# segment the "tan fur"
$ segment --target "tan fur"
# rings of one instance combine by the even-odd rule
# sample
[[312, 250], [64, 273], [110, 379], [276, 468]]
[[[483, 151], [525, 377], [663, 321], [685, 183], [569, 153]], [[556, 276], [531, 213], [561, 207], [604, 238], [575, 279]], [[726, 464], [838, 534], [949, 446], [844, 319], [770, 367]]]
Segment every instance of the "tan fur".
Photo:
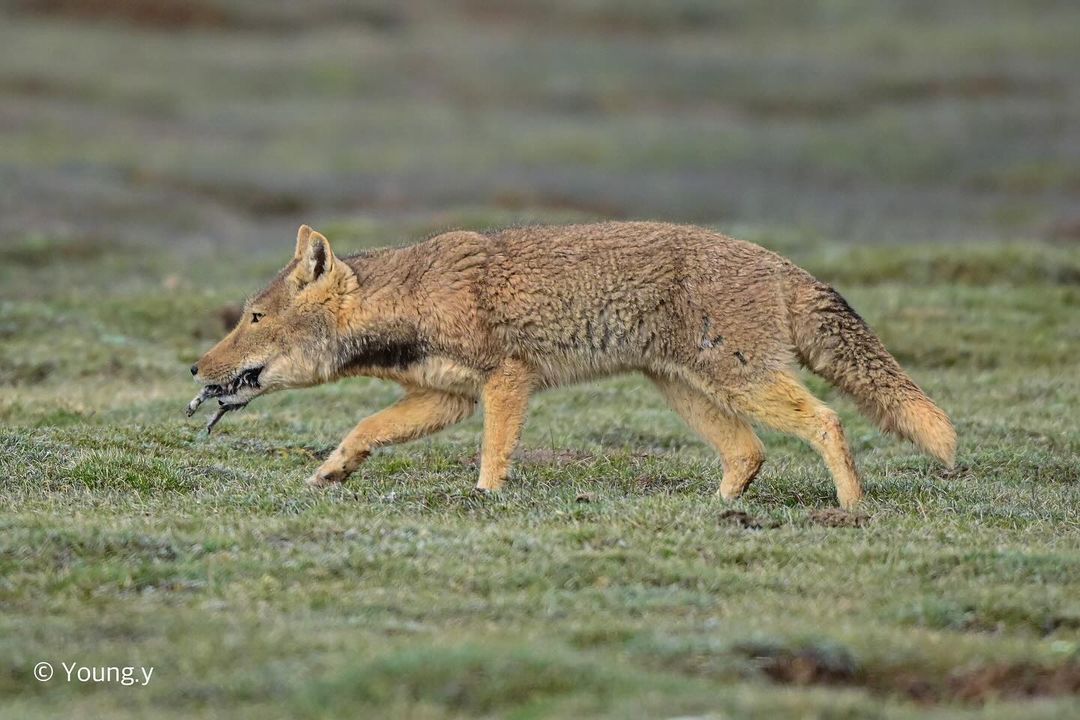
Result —
[[477, 488], [484, 490], [497, 490], [502, 486], [510, 466], [510, 457], [518, 443], [525, 420], [528, 400], [536, 381], [536, 375], [525, 362], [507, 357], [491, 374], [484, 386], [483, 399], [485, 419], [480, 474]]
[[708, 396], [682, 381], [654, 374], [651, 378], [673, 409], [683, 418], [685, 422], [715, 448], [720, 455], [723, 468], [723, 476], [719, 492], [724, 499], [729, 501], [738, 497], [753, 480], [765, 460], [764, 447], [750, 426], [746, 421], [716, 405]]
[[404, 397], [393, 405], [361, 421], [346, 437], [316, 473], [308, 480], [308, 484], [316, 487], [342, 482], [379, 446], [404, 442], [430, 434], [469, 417], [474, 412], [475, 402], [463, 396], [425, 388], [409, 387]]
[[246, 402], [260, 393], [362, 375], [393, 380], [407, 389], [403, 400], [360, 423], [308, 481], [315, 486], [345, 480], [375, 447], [415, 439], [464, 419], [482, 399], [485, 419], [479, 488], [492, 491], [502, 486], [523, 427], [529, 395], [544, 388], [624, 372], [641, 371], [651, 378], [672, 407], [719, 452], [724, 468], [719, 494], [730, 501], [745, 491], [762, 464], [765, 451], [748, 423], [759, 422], [802, 438], [820, 453], [834, 477], [840, 503], [849, 508], [863, 493], [838, 417], [796, 380], [791, 367], [803, 363], [849, 393], [881, 428], [901, 434], [949, 465], [954, 459], [956, 440], [950, 421], [903, 371], [864, 322], [837, 293], [786, 260], [759, 247], [700, 228], [658, 223], [605, 223], [588, 225], [518, 228], [487, 234], [453, 231], [409, 247], [337, 258], [323, 235], [301, 226], [293, 261], [248, 306], [238, 326], [197, 364], [197, 381], [222, 385], [246, 370], [262, 367], [257, 388], [245, 388], [226, 402]]

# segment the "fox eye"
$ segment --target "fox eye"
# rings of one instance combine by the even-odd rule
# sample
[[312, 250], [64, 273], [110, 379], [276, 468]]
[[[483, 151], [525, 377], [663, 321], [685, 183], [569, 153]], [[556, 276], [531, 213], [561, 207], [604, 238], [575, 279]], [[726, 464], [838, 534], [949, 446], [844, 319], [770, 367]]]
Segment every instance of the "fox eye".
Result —
[[263, 316], [264, 318], [264, 313], [256, 312], [251, 313], [251, 324], [258, 323]]

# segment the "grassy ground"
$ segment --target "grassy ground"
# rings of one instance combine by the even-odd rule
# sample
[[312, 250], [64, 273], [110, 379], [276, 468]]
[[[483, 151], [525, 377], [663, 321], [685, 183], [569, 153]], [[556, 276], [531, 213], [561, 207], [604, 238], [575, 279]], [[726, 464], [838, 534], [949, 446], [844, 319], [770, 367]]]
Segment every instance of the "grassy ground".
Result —
[[[0, 716], [11, 717], [675, 717], [1075, 717], [1080, 710], [1080, 249], [1080, 46], [1075, 39], [1080, 10], [1073, 0], [585, 1], [524, 1], [0, 0]], [[780, 250], [840, 288], [959, 427], [960, 466], [947, 473], [872, 428], [823, 382], [809, 382], [842, 413], [869, 490], [863, 516], [829, 515], [834, 492], [819, 459], [793, 439], [765, 434], [770, 461], [743, 501], [731, 508], [714, 499], [719, 464], [642, 381], [625, 377], [537, 397], [512, 483], [497, 497], [474, 496], [479, 417], [430, 440], [378, 453], [347, 488], [313, 494], [301, 482], [357, 419], [393, 400], [395, 388], [364, 380], [261, 399], [207, 436], [181, 412], [194, 391], [185, 368], [222, 334], [221, 310], [258, 288], [286, 259], [301, 221], [325, 230], [339, 251], [413, 240], [440, 229], [600, 218], [653, 218], [702, 222]], [[64, 683], [61, 663], [155, 667], [148, 687]], [[57, 677], [45, 684], [32, 677], [38, 660], [54, 662]]]
[[[388, 713], [430, 718], [489, 715], [650, 717], [688, 715], [1016, 716], [1066, 717], [1080, 709], [1074, 694], [1080, 677], [1080, 422], [1073, 411], [1080, 399], [1079, 252], [1051, 246], [912, 248], [852, 253], [838, 246], [799, 244], [762, 233], [756, 239], [780, 247], [843, 289], [920, 381], [956, 419], [961, 440], [959, 469], [946, 473], [902, 444], [882, 437], [820, 381], [813, 386], [842, 409], [870, 497], [857, 527], [822, 512], [834, 505], [832, 486], [817, 456], [791, 439], [766, 434], [770, 462], [745, 499], [731, 509], [715, 498], [718, 463], [644, 383], [631, 377], [564, 389], [537, 397], [513, 481], [495, 498], [474, 495], [479, 419], [427, 441], [378, 453], [348, 487], [318, 494], [301, 481], [355, 420], [393, 399], [394, 388], [363, 380], [262, 399], [206, 437], [181, 411], [192, 391], [184, 368], [222, 330], [216, 311], [254, 289], [289, 251], [287, 236], [257, 264], [227, 257], [217, 264], [82, 250], [36, 237], [5, 249], [2, 283], [22, 299], [0, 303], [4, 392], [0, 399], [0, 608], [0, 695], [11, 718], [75, 714], [285, 717]], [[155, 667], [146, 688], [36, 682], [31, 668], [40, 660]], [[419, 228], [348, 221], [334, 227], [345, 249]], [[63, 279], [88, 275], [116, 282], [72, 287]]]

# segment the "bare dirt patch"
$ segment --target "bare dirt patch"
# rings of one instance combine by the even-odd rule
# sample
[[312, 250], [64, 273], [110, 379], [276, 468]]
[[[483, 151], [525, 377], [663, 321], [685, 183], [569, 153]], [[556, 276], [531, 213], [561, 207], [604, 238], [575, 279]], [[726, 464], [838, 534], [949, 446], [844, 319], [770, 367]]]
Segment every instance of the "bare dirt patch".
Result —
[[851, 512], [836, 508], [827, 508], [818, 510], [811, 510], [808, 516], [812, 523], [828, 527], [836, 527], [859, 528], [865, 526], [869, 521], [869, 516], [863, 513]]
[[858, 668], [854, 660], [847, 651], [840, 648], [833, 649], [811, 646], [795, 649], [767, 646], [743, 646], [737, 649], [746, 654], [761, 672], [774, 682], [802, 686], [852, 684], [856, 682], [858, 675]]
[[744, 645], [736, 648], [736, 652], [749, 658], [758, 671], [777, 684], [804, 686], [818, 685], [862, 687], [875, 694], [904, 696], [921, 704], [955, 703], [979, 705], [992, 701], [1013, 701], [1080, 694], [1080, 662], [1072, 661], [1056, 666], [1027, 662], [982, 664], [957, 669], [943, 676], [915, 671], [860, 667], [850, 653], [844, 648], [812, 645], [798, 648], [763, 645]]
[[982, 666], [956, 672], [950, 675], [942, 693], [944, 699], [977, 704], [999, 699], [1015, 700], [1042, 697], [1080, 694], [1080, 663], [1072, 662], [1057, 667], [1026, 663], [1001, 663]]
[[761, 519], [742, 511], [732, 510], [726, 510], [720, 514], [719, 519], [721, 523], [730, 524], [745, 529], [759, 530], [762, 529], [772, 529], [780, 526], [781, 523], [765, 519]]
[[207, 27], [219, 28], [230, 24], [231, 18], [224, 10], [211, 4], [188, 0], [25, 0], [18, 6], [25, 12], [37, 14], [69, 17], [85, 20], [116, 20], [140, 26], [164, 29]]
[[868, 112], [878, 106], [889, 104], [911, 104], [949, 99], [964, 100], [981, 100], [1014, 96], [1053, 96], [1061, 90], [1051, 82], [1039, 82], [992, 73], [942, 78], [915, 78], [904, 81], [864, 83], [853, 91], [822, 93], [801, 97], [788, 95], [782, 96], [769, 95], [746, 98], [741, 107], [751, 117], [774, 118], [834, 118]]

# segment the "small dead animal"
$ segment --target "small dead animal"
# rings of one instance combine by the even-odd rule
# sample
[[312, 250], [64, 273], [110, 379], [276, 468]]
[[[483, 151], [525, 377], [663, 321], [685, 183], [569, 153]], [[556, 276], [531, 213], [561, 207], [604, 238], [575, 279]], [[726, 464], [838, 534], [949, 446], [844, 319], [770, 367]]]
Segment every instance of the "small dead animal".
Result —
[[[203, 388], [198, 395], [191, 400], [187, 406], [186, 411], [186, 416], [191, 417], [205, 401], [225, 394], [225, 389], [217, 385], [208, 385]], [[219, 407], [206, 425], [206, 431], [209, 435], [213, 428], [226, 413], [243, 408], [248, 403], [243, 403], [227, 404], [219, 400]]]

